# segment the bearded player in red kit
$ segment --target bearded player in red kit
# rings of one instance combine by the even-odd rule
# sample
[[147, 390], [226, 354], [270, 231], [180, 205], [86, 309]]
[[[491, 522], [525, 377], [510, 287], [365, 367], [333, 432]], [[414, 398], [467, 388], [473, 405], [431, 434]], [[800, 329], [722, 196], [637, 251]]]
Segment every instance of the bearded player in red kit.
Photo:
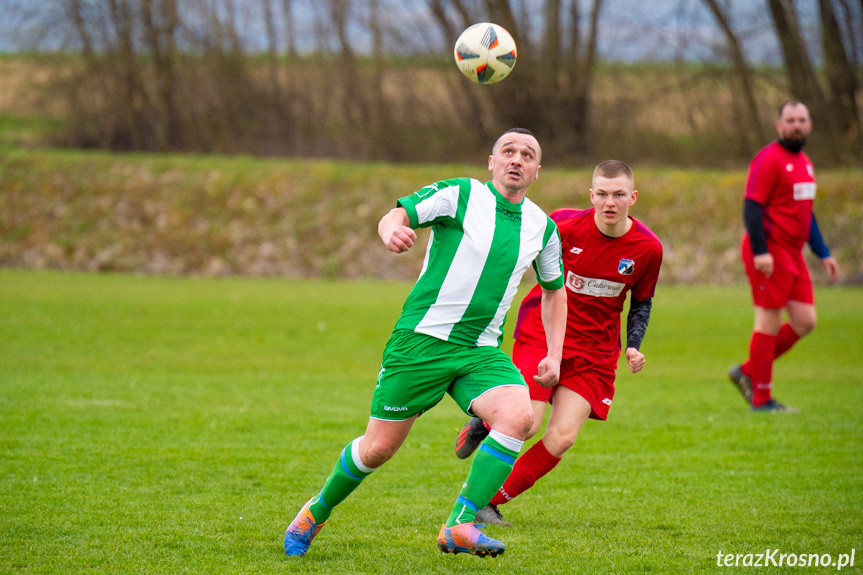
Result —
[[[534, 418], [528, 437], [534, 436], [540, 428], [547, 404], [552, 403], [550, 419], [543, 437], [516, 460], [512, 472], [488, 505], [477, 513], [475, 521], [508, 526], [497, 508], [533, 486], [537, 480], [551, 471], [574, 443], [580, 429], [588, 418], [606, 420], [615, 392], [614, 381], [621, 348], [620, 319], [627, 293], [631, 293], [627, 325], [625, 357], [631, 373], [638, 373], [644, 367], [645, 357], [639, 350], [647, 327], [662, 258], [662, 246], [656, 235], [642, 223], [627, 214], [638, 197], [631, 169], [623, 162], [609, 160], [598, 165], [594, 171], [590, 190], [591, 210], [561, 209], [550, 213], [560, 232], [568, 307], [567, 322], [559, 383], [547, 389], [538, 383], [537, 365], [547, 355], [542, 324], [539, 286], [535, 286], [522, 301], [514, 333], [513, 361], [529, 386]], [[473, 417], [458, 434], [455, 454], [462, 459], [470, 456], [489, 432], [484, 421]]]
[[[816, 189], [813, 165], [802, 149], [813, 127], [807, 107], [799, 101], [789, 101], [781, 106], [776, 126], [779, 138], [761, 150], [751, 163], [745, 188], [744, 217], [746, 232], [741, 243], [741, 255], [750, 284], [755, 311], [754, 325], [749, 346], [749, 359], [743, 364], [732, 367], [728, 375], [754, 411], [779, 412], [797, 412], [772, 398], [772, 373], [774, 361], [789, 350], [800, 339], [815, 328], [816, 316], [812, 284], [802, 250], [807, 242], [821, 261], [830, 281], [835, 281], [839, 266], [824, 243], [812, 210]], [[783, 323], [783, 310], [787, 315], [787, 322]]]

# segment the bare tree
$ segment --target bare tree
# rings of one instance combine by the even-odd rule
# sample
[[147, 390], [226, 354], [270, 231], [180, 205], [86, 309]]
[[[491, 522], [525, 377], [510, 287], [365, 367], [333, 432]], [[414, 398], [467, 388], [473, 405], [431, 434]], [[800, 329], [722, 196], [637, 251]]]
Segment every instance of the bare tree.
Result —
[[793, 95], [808, 105], [814, 121], [822, 128], [821, 145], [828, 150], [831, 156], [849, 159], [859, 152], [861, 147], [860, 122], [856, 102], [857, 81], [856, 74], [843, 45], [842, 30], [835, 13], [833, 0], [819, 0], [819, 11], [826, 78], [831, 98], [827, 97], [815, 73], [802, 36], [795, 6], [792, 0], [769, 0], [770, 9], [783, 52], [790, 86]]
[[843, 42], [843, 34], [836, 16], [832, 0], [819, 0], [819, 4], [825, 69], [827, 80], [832, 96], [832, 107], [838, 128], [843, 132], [845, 143], [852, 146], [859, 145], [861, 139], [859, 118], [856, 101], [857, 84], [856, 71], [848, 57]]
[[271, 0], [261, 0], [263, 17], [267, 41], [266, 45], [268, 76], [269, 77], [271, 105], [276, 120], [269, 123], [270, 137], [277, 141], [287, 137], [291, 127], [287, 125], [280, 76], [280, 68], [278, 58], [278, 41], [275, 22]]
[[[753, 75], [744, 55], [739, 39], [732, 27], [727, 11], [719, 4], [718, 0], [704, 0], [704, 1], [725, 36], [738, 83], [740, 88], [739, 93], [743, 100], [747, 116], [745, 124], [748, 128], [748, 136], [743, 138], [747, 155], [752, 155], [753, 147], [758, 145], [765, 137], [760, 121], [753, 83]], [[735, 89], [735, 95], [739, 92]]]
[[341, 86], [341, 100], [344, 119], [349, 128], [368, 128], [368, 118], [367, 103], [360, 88], [356, 60], [348, 29], [351, 16], [351, 0], [329, 0], [329, 10], [339, 48], [339, 62]]
[[[457, 17], [455, 24], [451, 21], [445, 0], [428, 0], [429, 8], [434, 20], [438, 25], [444, 38], [450, 39], [454, 43], [461, 32], [474, 22], [474, 17], [461, 0], [450, 0], [449, 3], [452, 7]], [[468, 102], [469, 108], [477, 112], [495, 104], [485, 102], [481, 99], [473, 86], [466, 82], [458, 82], [456, 85], [461, 97]], [[481, 138], [490, 137], [493, 128], [485, 119], [489, 114], [477, 113], [466, 115], [465, 124]]]
[[434, 19], [440, 28], [444, 37], [449, 38], [456, 38], [460, 32], [468, 24], [464, 18], [458, 25], [454, 25], [448, 16], [446, 6], [444, 0], [427, 0], [429, 9]]
[[573, 1], [570, 5], [570, 17], [569, 44], [566, 50], [568, 56], [562, 60], [561, 68], [558, 72], [558, 77], [562, 79], [558, 88], [564, 95], [559, 118], [566, 118], [561, 124], [567, 131], [563, 138], [567, 151], [578, 156], [588, 155], [592, 148], [590, 128], [590, 116], [592, 103], [591, 90], [596, 65], [600, 15], [604, 4], [604, 0], [592, 0], [587, 27], [587, 38], [583, 37], [581, 28], [583, 23], [578, 1]]
[[153, 0], [141, 0], [141, 11], [146, 40], [153, 59], [156, 88], [156, 129], [155, 134], [156, 148], [161, 151], [165, 151], [178, 142], [180, 129], [174, 101], [175, 81], [176, 31], [179, 24], [179, 17], [176, 0], [161, 0], [154, 11]]
[[[673, 160], [695, 163], [704, 158], [707, 142], [728, 141], [727, 156], [751, 152], [752, 142], [763, 140], [758, 117], [766, 100], [786, 88], [786, 82], [767, 71], [756, 71], [747, 60], [742, 27], [732, 17], [732, 0], [679, 1], [671, 9], [679, 16], [712, 14], [716, 30], [722, 31], [721, 54], [734, 66], [731, 76], [709, 56], [693, 67], [688, 45], [676, 67], [657, 67], [657, 81], [645, 82], [641, 73], [616, 64], [603, 81], [609, 92], [595, 102], [600, 25], [612, 23], [602, 15], [612, 4], [603, 0], [430, 0], [408, 3], [397, 0], [317, 0], [55, 0], [47, 9], [25, 6], [39, 21], [46, 38], [65, 37], [64, 49], [78, 49], [82, 57], [58, 73], [54, 89], [61, 89], [73, 111], [63, 143], [114, 149], [185, 150], [397, 159], [460, 159], [500, 129], [518, 125], [537, 131], [546, 150], [565, 161], [582, 161], [599, 149], [622, 149], [633, 158], [685, 152]], [[765, 0], [760, 13], [773, 20], [785, 60], [790, 93], [808, 104], [819, 130], [812, 136], [828, 142], [813, 148], [839, 158], [829, 146], [860, 142], [860, 111], [853, 100], [859, 91], [863, 0], [818, 0], [825, 74], [816, 74], [812, 41], [803, 36], [793, 0]], [[462, 79], [451, 64], [449, 53], [457, 35], [469, 24], [493, 21], [509, 29], [518, 44], [518, 63], [510, 79], [492, 86], [478, 86]], [[614, 18], [615, 31], [641, 37], [654, 31], [655, 25], [617, 13]], [[412, 50], [421, 50], [436, 63], [420, 70], [413, 60], [390, 66]], [[316, 45], [318, 54], [282, 59], [307, 45]], [[715, 130], [720, 102], [731, 123]], [[360, 54], [358, 37], [371, 39], [369, 54]], [[678, 107], [657, 112], [657, 98]], [[295, 17], [309, 15], [314, 24], [303, 28]], [[667, 132], [658, 117], [674, 119]], [[685, 38], [698, 36], [690, 27], [683, 27]], [[706, 123], [714, 127], [709, 138], [703, 137]], [[409, 17], [393, 17], [394, 6]]]
[[293, 0], [282, 0], [282, 11], [283, 15], [286, 41], [287, 54], [293, 58], [297, 56], [297, 47], [294, 23]]
[[541, 48], [543, 65], [541, 72], [543, 85], [547, 91], [556, 91], [557, 75], [561, 65], [562, 54], [561, 13], [561, 0], [546, 0], [544, 13], [545, 21], [544, 43]]
[[[560, 0], [546, 0], [540, 13], [544, 32], [541, 41], [534, 46], [531, 41], [531, 23], [525, 2], [516, 5], [508, 0], [485, 0], [486, 19], [501, 25], [511, 33], [519, 49], [518, 81], [503, 82], [494, 88], [508, 105], [497, 110], [497, 115], [507, 126], [516, 125], [530, 127], [543, 135], [548, 143], [547, 148], [556, 148], [562, 156], [583, 156], [589, 153], [591, 146], [589, 135], [592, 77], [596, 65], [599, 20], [604, 0], [592, 0], [587, 25], [581, 19], [578, 0], [569, 1], [569, 29], [564, 27], [564, 3]], [[586, 28], [586, 39], [582, 34], [582, 26]]]
[[129, 131], [130, 145], [132, 149], [144, 149], [144, 139], [140, 113], [143, 106], [142, 99], [144, 95], [141, 88], [139, 73], [135, 58], [135, 49], [133, 37], [133, 19], [130, 5], [125, 2], [118, 2], [118, 0], [108, 0], [112, 26], [112, 31], [117, 41], [121, 67], [123, 96], [122, 103], [126, 118], [126, 125]]
[[860, 21], [855, 24], [854, 17], [854, 11], [850, 0], [839, 0], [839, 5], [843, 14], [841, 21], [844, 25], [843, 36], [847, 38], [850, 46], [849, 55], [849, 60], [852, 68], [856, 74], [860, 67], [859, 53], [861, 49], [860, 43], [861, 41], [860, 35], [863, 34], [863, 0], [861, 0], [860, 15]]
[[369, 108], [370, 120], [370, 132], [369, 137], [372, 157], [385, 157], [387, 149], [388, 134], [391, 130], [390, 121], [384, 88], [385, 68], [382, 16], [379, 0], [369, 0], [369, 19], [372, 36], [373, 75], [371, 85], [371, 95]]
[[826, 97], [817, 80], [800, 27], [796, 9], [792, 0], [767, 0], [782, 50], [786, 66], [790, 87], [793, 95], [808, 104], [814, 118], [827, 127], [832, 126]]

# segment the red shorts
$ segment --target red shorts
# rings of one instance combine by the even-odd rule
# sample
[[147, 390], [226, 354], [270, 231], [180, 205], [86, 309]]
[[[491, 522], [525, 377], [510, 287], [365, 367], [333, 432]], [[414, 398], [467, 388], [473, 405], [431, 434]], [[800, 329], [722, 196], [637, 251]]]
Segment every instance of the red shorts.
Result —
[[768, 309], [780, 309], [786, 307], [787, 303], [792, 300], [808, 304], [814, 304], [813, 287], [807, 266], [802, 251], [794, 252], [782, 249], [768, 243], [768, 248], [774, 259], [774, 269], [769, 278], [754, 268], [753, 255], [748, 235], [744, 235], [741, 245], [741, 255], [751, 287], [753, 301], [756, 306]]
[[514, 365], [518, 368], [529, 388], [531, 400], [553, 403], [553, 396], [557, 387], [562, 385], [583, 397], [591, 406], [590, 419], [606, 420], [614, 394], [615, 367], [594, 363], [580, 357], [566, 358], [561, 362], [560, 379], [558, 386], [544, 388], [533, 380], [533, 376], [537, 374], [538, 363], [548, 355], [544, 348], [523, 344], [516, 339], [513, 348], [512, 357]]

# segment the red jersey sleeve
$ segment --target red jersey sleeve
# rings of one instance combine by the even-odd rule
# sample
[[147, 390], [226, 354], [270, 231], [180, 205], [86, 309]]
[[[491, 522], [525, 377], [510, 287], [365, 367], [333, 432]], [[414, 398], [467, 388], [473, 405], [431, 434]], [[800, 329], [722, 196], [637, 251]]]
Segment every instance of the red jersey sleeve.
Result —
[[632, 288], [630, 293], [632, 298], [642, 300], [654, 297], [656, 285], [658, 281], [663, 255], [662, 245], [660, 240], [649, 228], [639, 221], [635, 220], [638, 227], [638, 231], [650, 237], [653, 241], [652, 247], [647, 267], [644, 273]]
[[776, 173], [771, 152], [772, 147], [768, 146], [761, 150], [755, 157], [750, 165], [747, 177], [745, 192], [745, 199], [751, 199], [763, 205], [767, 203], [776, 179]]

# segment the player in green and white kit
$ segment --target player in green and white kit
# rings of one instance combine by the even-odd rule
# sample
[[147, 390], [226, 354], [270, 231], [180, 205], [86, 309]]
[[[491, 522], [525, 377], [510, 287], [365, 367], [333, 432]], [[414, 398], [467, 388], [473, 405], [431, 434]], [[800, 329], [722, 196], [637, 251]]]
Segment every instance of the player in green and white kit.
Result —
[[548, 387], [558, 382], [566, 317], [559, 234], [553, 221], [525, 195], [529, 184], [539, 176], [541, 150], [533, 134], [518, 127], [503, 134], [495, 143], [488, 164], [493, 179], [485, 184], [467, 177], [441, 181], [398, 200], [397, 206], [382, 218], [377, 231], [387, 248], [397, 253], [409, 250], [416, 240], [415, 228], [433, 228], [420, 277], [409, 296], [385, 350], [372, 401], [370, 418], [365, 434], [353, 440], [344, 449], [320, 492], [306, 503], [285, 532], [285, 554], [302, 557], [336, 505], [342, 502], [365, 478], [393, 456], [405, 440], [416, 418], [449, 394], [466, 414], [483, 418], [492, 429], [478, 451], [449, 518], [442, 527], [437, 542], [441, 551], [495, 556], [504, 552], [504, 544], [484, 535], [473, 522], [476, 511], [487, 504], [509, 474], [534, 417], [526, 384], [507, 356], [500, 349], [504, 320], [524, 272], [532, 265], [543, 291], [542, 307], [549, 352], [539, 367], [537, 381]]

